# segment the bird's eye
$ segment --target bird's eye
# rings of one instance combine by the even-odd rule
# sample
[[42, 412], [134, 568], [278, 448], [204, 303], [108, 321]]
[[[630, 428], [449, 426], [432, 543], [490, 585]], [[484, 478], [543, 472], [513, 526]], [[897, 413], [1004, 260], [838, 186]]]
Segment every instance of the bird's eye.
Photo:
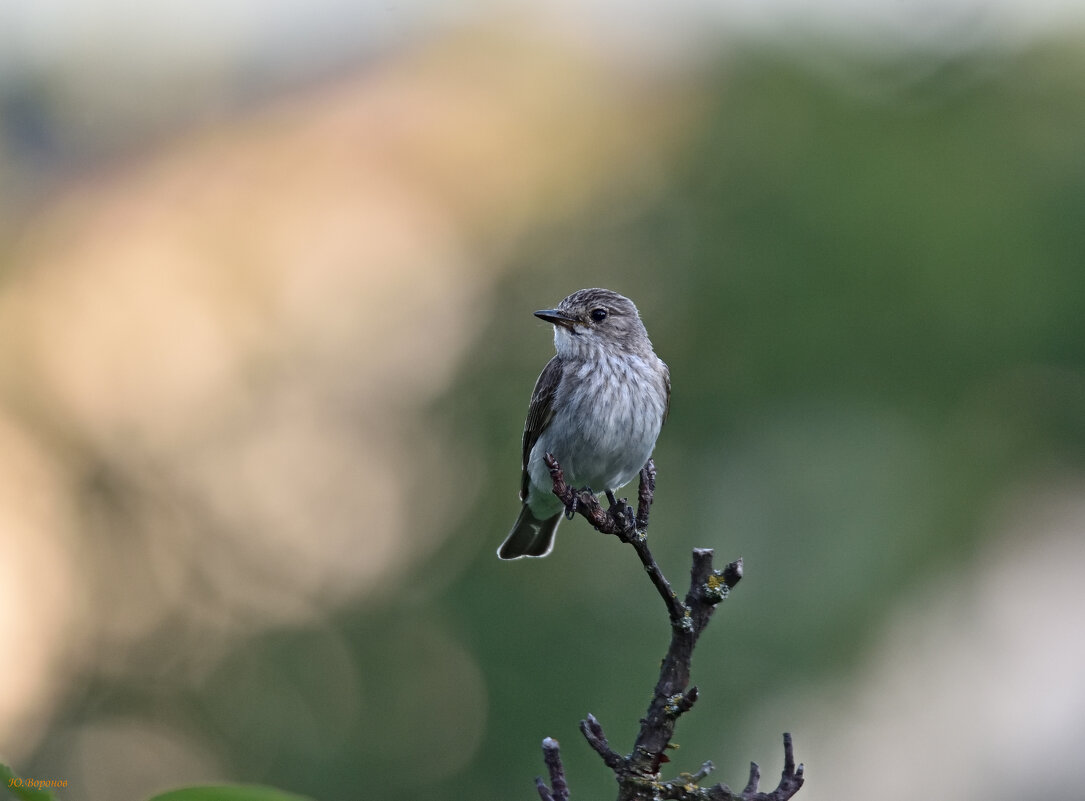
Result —
[[602, 308], [597, 308], [592, 310], [590, 314], [592, 320], [598, 323], [603, 321], [607, 317], [607, 313], [606, 309]]

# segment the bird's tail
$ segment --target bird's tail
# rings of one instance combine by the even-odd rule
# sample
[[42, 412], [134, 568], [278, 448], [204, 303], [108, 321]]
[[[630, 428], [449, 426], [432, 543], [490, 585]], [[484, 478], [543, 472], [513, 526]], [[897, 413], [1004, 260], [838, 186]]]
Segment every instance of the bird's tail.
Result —
[[496, 553], [501, 559], [510, 560], [527, 556], [532, 557], [543, 557], [549, 554], [553, 547], [556, 531], [561, 518], [561, 512], [549, 518], [541, 520], [535, 517], [529, 506], [525, 503], [517, 520], [509, 534]]

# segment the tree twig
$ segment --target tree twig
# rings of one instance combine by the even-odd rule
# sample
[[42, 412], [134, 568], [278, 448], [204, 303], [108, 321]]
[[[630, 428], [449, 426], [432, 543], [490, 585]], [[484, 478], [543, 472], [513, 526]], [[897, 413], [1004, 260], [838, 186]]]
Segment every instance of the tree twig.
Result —
[[655, 475], [654, 463], [650, 459], [641, 471], [638, 498], [638, 509], [635, 515], [624, 500], [620, 500], [605, 511], [596, 496], [590, 490], [576, 490], [566, 483], [562, 469], [552, 454], [546, 453], [544, 459], [554, 484], [553, 491], [566, 507], [574, 509], [600, 532], [617, 536], [621, 541], [632, 545], [651, 580], [667, 607], [672, 626], [684, 625], [686, 610], [656, 563], [648, 547], [645, 532], [654, 495]]
[[542, 801], [568, 801], [569, 791], [565, 778], [564, 769], [560, 755], [560, 746], [557, 740], [547, 737], [542, 744], [544, 759], [548, 769], [550, 780], [550, 788], [546, 785], [540, 777], [536, 777], [536, 786]]
[[[698, 784], [713, 768], [709, 761], [695, 774], [682, 774], [676, 779], [662, 781], [659, 773], [679, 717], [692, 707], [698, 698], [698, 689], [689, 685], [693, 649], [716, 608], [742, 578], [743, 560], [737, 559], [720, 570], [714, 570], [712, 549], [693, 550], [689, 589], [683, 601], [679, 599], [648, 548], [646, 531], [654, 495], [656, 474], [651, 459], [641, 471], [636, 513], [622, 498], [604, 509], [592, 491], [572, 489], [565, 481], [561, 466], [549, 452], [544, 458], [553, 482], [553, 492], [569, 510], [581, 514], [595, 529], [631, 545], [666, 606], [671, 625], [671, 639], [653, 695], [631, 753], [623, 757], [610, 746], [598, 720], [591, 714], [579, 726], [587, 741], [614, 773], [619, 785], [618, 801], [647, 801], [657, 799], [676, 799], [680, 801], [787, 801], [803, 786], [804, 767], [795, 765], [791, 735], [784, 734], [784, 767], [779, 785], [769, 793], [759, 792], [760, 770], [754, 762], [744, 791], [735, 793], [722, 783], [706, 788]], [[551, 774], [551, 788], [536, 779], [542, 801], [568, 801], [568, 791], [555, 740], [544, 739], [544, 758]]]
[[610, 747], [601, 725], [594, 715], [588, 713], [586, 720], [580, 721], [580, 729], [588, 743], [601, 757], [606, 765], [613, 770], [618, 770], [624, 763], [624, 758]]

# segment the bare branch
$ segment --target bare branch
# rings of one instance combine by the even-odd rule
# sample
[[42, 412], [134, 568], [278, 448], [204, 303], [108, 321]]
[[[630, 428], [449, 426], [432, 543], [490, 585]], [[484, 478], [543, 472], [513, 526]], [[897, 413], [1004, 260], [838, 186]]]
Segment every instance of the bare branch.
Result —
[[536, 783], [536, 788], [539, 794], [541, 801], [556, 801], [541, 777], [536, 777], [535, 781]]
[[[737, 795], [722, 783], [704, 789], [699, 784], [713, 768], [709, 761], [695, 774], [682, 773], [676, 779], [662, 781], [659, 774], [679, 717], [690, 710], [698, 698], [698, 688], [690, 685], [690, 669], [693, 650], [716, 608], [743, 577], [743, 560], [735, 560], [720, 570], [714, 570], [712, 549], [693, 549], [689, 588], [683, 601], [679, 599], [650, 552], [646, 532], [654, 495], [656, 472], [651, 459], [641, 471], [636, 514], [626, 502], [608, 493], [610, 507], [604, 510], [592, 490], [575, 490], [565, 482], [563, 471], [552, 453], [543, 457], [553, 481], [553, 493], [561, 500], [570, 515], [579, 513], [599, 532], [613, 535], [632, 546], [667, 608], [671, 626], [671, 639], [648, 710], [642, 721], [632, 752], [624, 757], [612, 749], [597, 719], [591, 714], [579, 724], [585, 739], [614, 773], [619, 785], [618, 801], [648, 801], [652, 799], [673, 799], [677, 801], [788, 801], [801, 787], [804, 780], [804, 766], [795, 764], [790, 733], [784, 735], [784, 767], [778, 787], [770, 793], [759, 792], [760, 770], [754, 762], [745, 789]], [[542, 801], [567, 801], [568, 793], [555, 740], [544, 740], [544, 757], [550, 770], [552, 790], [536, 779]]]
[[542, 745], [544, 760], [548, 768], [551, 786], [547, 787], [541, 778], [536, 777], [536, 786], [542, 801], [568, 801], [569, 792], [560, 755], [560, 746], [557, 740], [548, 737], [543, 740]]
[[749, 780], [743, 791], [743, 795], [751, 795], [757, 792], [760, 780], [760, 771], [758, 763], [751, 761], [750, 766]]
[[778, 786], [770, 795], [770, 801], [784, 801], [791, 798], [802, 787], [805, 777], [804, 764], [795, 765], [792, 738], [790, 733], [783, 734], [785, 755], [784, 766]]
[[654, 462], [650, 457], [641, 472], [641, 480], [638, 492], [638, 508], [636, 516], [636, 525], [639, 530], [643, 531], [647, 529], [649, 521], [649, 513], [653, 501], [656, 481], [656, 473]]
[[590, 712], [585, 720], [581, 721], [580, 728], [589, 745], [601, 756], [605, 764], [613, 770], [617, 770], [624, 766], [625, 760], [614, 750], [610, 746], [599, 722]]
[[635, 516], [623, 499], [605, 511], [596, 496], [588, 490], [576, 491], [565, 482], [563, 471], [553, 454], [548, 453], [543, 456], [554, 484], [553, 492], [569, 510], [579, 513], [599, 532], [616, 536], [622, 541], [632, 545], [650, 578], [667, 607], [672, 626], [682, 625], [687, 611], [674, 592], [649, 550], [644, 529], [647, 523], [654, 494], [655, 474], [654, 463], [650, 459], [641, 471], [638, 495], [638, 510]]

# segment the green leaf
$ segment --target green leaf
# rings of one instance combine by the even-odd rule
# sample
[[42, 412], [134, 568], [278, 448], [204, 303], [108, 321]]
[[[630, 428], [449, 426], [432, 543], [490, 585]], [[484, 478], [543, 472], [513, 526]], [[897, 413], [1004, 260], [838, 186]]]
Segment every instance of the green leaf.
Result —
[[219, 786], [198, 786], [175, 789], [153, 797], [150, 801], [312, 801], [312, 799], [285, 792], [274, 788], [255, 785], [223, 785]]
[[52, 792], [26, 785], [27, 780], [16, 776], [9, 766], [0, 763], [0, 781], [10, 794], [21, 801], [57, 801]]

